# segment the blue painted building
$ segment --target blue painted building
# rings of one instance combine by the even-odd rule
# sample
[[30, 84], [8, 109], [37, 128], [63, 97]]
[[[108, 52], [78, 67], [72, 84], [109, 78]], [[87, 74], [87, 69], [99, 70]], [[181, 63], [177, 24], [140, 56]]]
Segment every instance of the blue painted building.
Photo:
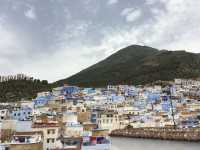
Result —
[[96, 92], [95, 88], [84, 88], [82, 92], [86, 94], [92, 94]]
[[109, 102], [123, 102], [125, 99], [125, 97], [120, 95], [111, 94], [108, 98]]
[[168, 102], [170, 100], [169, 97], [170, 96], [165, 95], [167, 96], [162, 96], [162, 101], [164, 102]]
[[35, 97], [37, 98], [33, 100], [34, 106], [34, 107], [38, 107], [43, 106], [49, 102], [47, 101], [49, 101], [54, 97], [52, 95], [49, 95], [45, 96], [41, 96]]
[[161, 99], [161, 97], [160, 92], [146, 92], [148, 103], [155, 103]]
[[133, 97], [138, 95], [138, 92], [136, 88], [134, 87], [129, 87], [131, 88], [127, 88], [125, 91], [125, 95], [128, 96], [133, 96]]
[[70, 95], [76, 93], [80, 91], [80, 88], [76, 86], [64, 86], [61, 92], [63, 95]]
[[166, 112], [170, 111], [171, 106], [170, 103], [171, 102], [165, 101], [167, 102], [162, 102], [161, 106], [162, 104], [162, 110]]
[[197, 127], [199, 124], [198, 120], [197, 119], [192, 117], [188, 117], [187, 119], [181, 121], [180, 127], [181, 126], [183, 128]]
[[92, 109], [91, 116], [91, 122], [93, 123], [97, 123], [97, 118], [99, 113], [103, 112], [105, 110], [97, 109], [99, 108], [95, 109]]
[[165, 95], [167, 96], [162, 96], [162, 101], [161, 106], [162, 104], [162, 110], [166, 112], [170, 111], [170, 106], [171, 108], [169, 96]]
[[20, 108], [16, 108], [15, 110], [13, 110], [11, 114], [11, 118], [15, 120], [24, 121], [31, 120], [32, 114], [32, 110], [33, 112], [32, 108], [28, 107], [24, 107]]
[[93, 111], [91, 114], [91, 122], [93, 123], [97, 123], [97, 118], [98, 112], [97, 111]]
[[146, 101], [144, 100], [135, 100], [134, 103], [134, 107], [136, 107], [140, 109], [142, 109], [146, 108]]

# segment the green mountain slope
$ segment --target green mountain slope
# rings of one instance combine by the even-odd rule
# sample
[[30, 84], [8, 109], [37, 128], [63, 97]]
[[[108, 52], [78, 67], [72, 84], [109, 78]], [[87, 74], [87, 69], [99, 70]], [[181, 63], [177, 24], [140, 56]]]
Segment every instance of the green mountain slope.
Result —
[[74, 85], [85, 86], [97, 86], [95, 87], [105, 86], [109, 84], [144, 84], [159, 80], [172, 80], [175, 78], [193, 78], [200, 77], [200, 55], [183, 51], [172, 51], [162, 50], [160, 51], [156, 49], [149, 47], [136, 45], [132, 45], [121, 50], [102, 61], [74, 75], [66, 79], [60, 80], [54, 84], [61, 85], [65, 83]]

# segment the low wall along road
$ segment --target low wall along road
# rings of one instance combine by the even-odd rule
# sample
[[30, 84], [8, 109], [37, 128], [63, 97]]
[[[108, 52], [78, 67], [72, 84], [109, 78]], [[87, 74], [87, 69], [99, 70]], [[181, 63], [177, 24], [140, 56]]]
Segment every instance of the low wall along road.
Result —
[[179, 129], [167, 128], [126, 128], [124, 129], [120, 129], [112, 131], [110, 135], [112, 137], [124, 137], [141, 138], [159, 139], [164, 140], [173, 140], [190, 141], [200, 141], [200, 128]]

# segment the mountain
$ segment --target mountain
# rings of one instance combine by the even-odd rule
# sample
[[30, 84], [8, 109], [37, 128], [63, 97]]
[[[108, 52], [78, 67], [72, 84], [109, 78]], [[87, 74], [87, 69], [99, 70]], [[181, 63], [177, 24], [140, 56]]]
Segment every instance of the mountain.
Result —
[[105, 86], [109, 84], [143, 84], [150, 83], [159, 80], [172, 80], [175, 78], [193, 78], [200, 77], [200, 54], [191, 53], [184, 51], [176, 51], [160, 50], [145, 46], [133, 45], [120, 50], [116, 53], [110, 56], [104, 60], [76, 74], [68, 78], [55, 82], [54, 84], [60, 85], [64, 84], [68, 84], [82, 86], [89, 86], [100, 87]]
[[151, 83], [155, 81], [162, 80], [168, 81], [177, 78], [196, 78], [200, 77], [200, 54], [196, 54], [183, 51], [174, 51], [160, 50], [145, 46], [133, 45], [120, 50], [102, 61], [66, 79], [60, 80], [54, 83], [50, 84], [45, 80], [42, 81], [28, 77], [23, 75], [9, 76], [6, 77], [0, 76], [0, 102], [11, 102], [18, 101], [22, 99], [28, 99], [30, 100], [36, 96], [38, 92], [47, 91], [51, 90], [54, 87], [59, 86], [65, 84], [82, 86], [83, 87], [103, 87], [109, 84], [132, 84], [136, 85], [141, 84]]
[[0, 102], [12, 102], [19, 101], [22, 99], [26, 100], [30, 100], [36, 97], [36, 96], [38, 92], [47, 91], [51, 89], [51, 85], [45, 80], [39, 81], [41, 80], [29, 78], [21, 78], [19, 79], [9, 79], [5, 81], [1, 81], [0, 84]]

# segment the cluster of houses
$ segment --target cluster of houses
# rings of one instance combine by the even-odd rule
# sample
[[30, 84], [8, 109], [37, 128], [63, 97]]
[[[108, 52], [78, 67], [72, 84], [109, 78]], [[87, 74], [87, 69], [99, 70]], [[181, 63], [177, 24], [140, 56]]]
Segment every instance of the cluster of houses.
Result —
[[156, 128], [163, 127], [189, 128], [200, 127], [200, 81], [181, 79], [175, 79], [175, 81], [169, 85], [163, 87], [159, 85], [145, 86], [115, 85], [110, 85], [105, 88], [82, 88], [67, 85], [55, 88], [51, 91], [38, 93], [36, 98], [31, 101], [23, 101], [16, 103], [1, 103], [0, 108], [0, 149], [19, 150], [31, 149], [34, 150], [72, 150], [89, 149], [93, 150], [98, 149], [107, 149], [110, 145], [109, 133], [116, 129], [122, 129], [128, 126], [135, 128], [156, 127]]

